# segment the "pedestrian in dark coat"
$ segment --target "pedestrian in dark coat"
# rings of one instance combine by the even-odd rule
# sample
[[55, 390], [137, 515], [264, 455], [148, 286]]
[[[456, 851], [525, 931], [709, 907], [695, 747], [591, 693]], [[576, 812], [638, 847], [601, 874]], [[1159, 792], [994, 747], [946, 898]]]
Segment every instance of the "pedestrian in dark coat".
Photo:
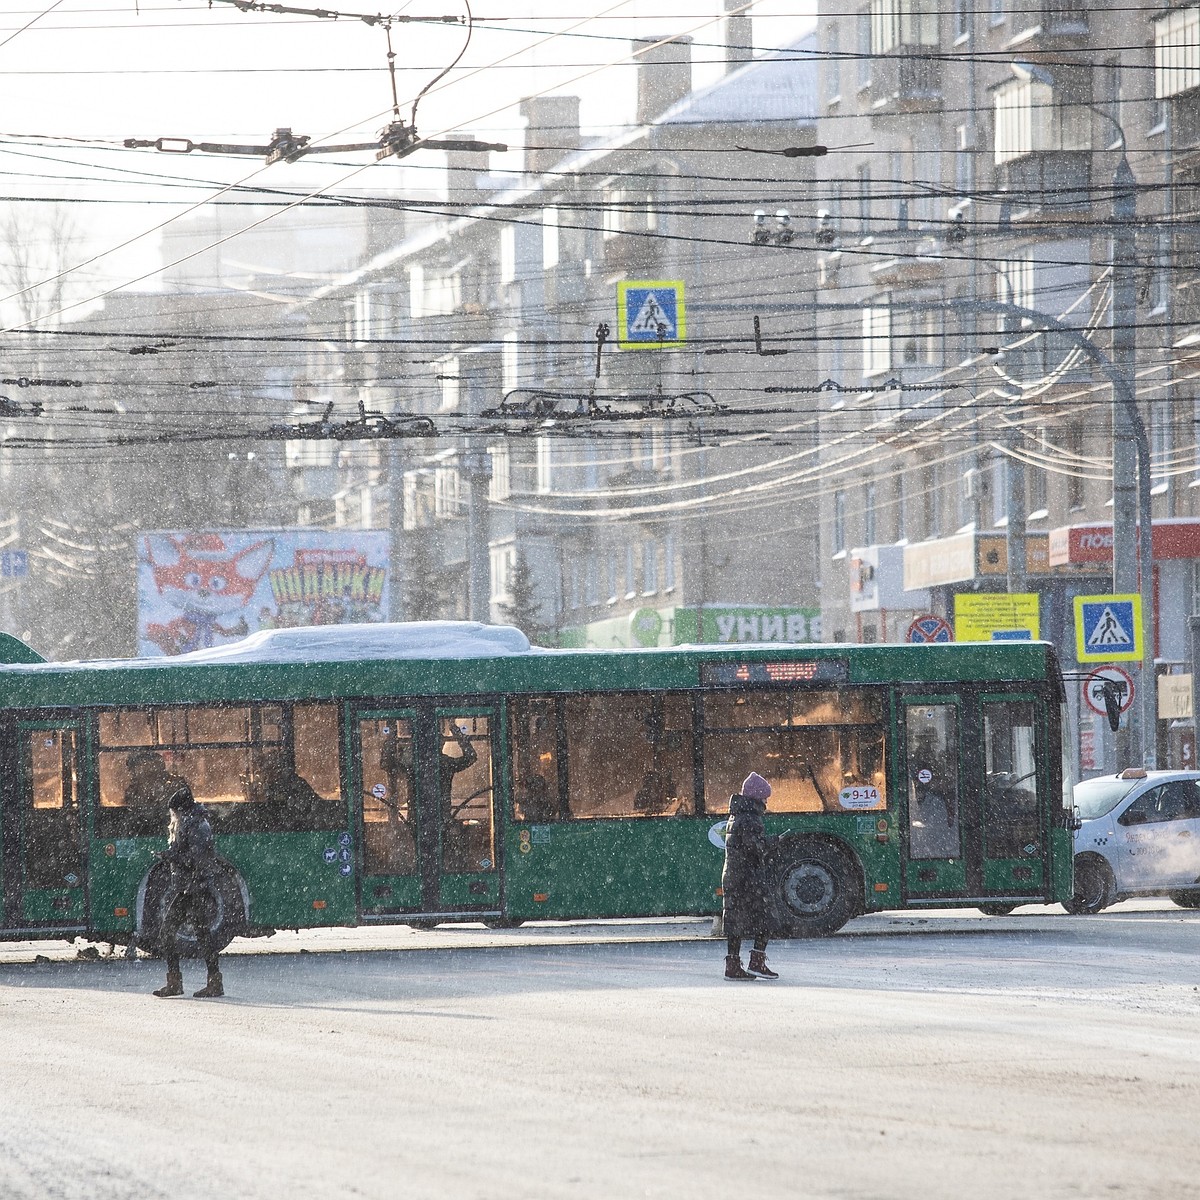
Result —
[[[740, 793], [731, 797], [725, 838], [725, 858], [722, 880], [724, 930], [727, 937], [726, 980], [753, 980], [757, 977], [772, 979], [779, 977], [766, 965], [767, 929], [766, 893], [769, 883], [767, 856], [769, 841], [764, 832], [763, 816], [773, 788], [762, 776], [752, 772], [743, 782]], [[741, 944], [744, 936], [755, 939], [748, 972], [741, 965]]]
[[160, 931], [160, 947], [167, 963], [167, 984], [153, 993], [161, 998], [183, 995], [181, 967], [177, 938], [181, 927], [189, 923], [194, 927], [200, 951], [207, 967], [207, 985], [193, 995], [199, 999], [224, 996], [218, 953], [213, 941], [211, 927], [217, 907], [217, 898], [213, 876], [216, 866], [216, 854], [211, 824], [206, 810], [196, 802], [187, 783], [181, 780], [168, 801], [170, 811], [168, 849], [160, 858], [170, 865], [170, 879], [164, 903], [164, 915]]

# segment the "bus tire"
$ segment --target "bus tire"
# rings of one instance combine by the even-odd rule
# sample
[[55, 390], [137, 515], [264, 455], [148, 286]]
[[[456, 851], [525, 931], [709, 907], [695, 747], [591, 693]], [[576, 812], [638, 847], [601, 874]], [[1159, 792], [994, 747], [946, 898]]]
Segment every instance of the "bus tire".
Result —
[[982, 904], [978, 906], [979, 911], [985, 915], [1001, 917], [1011, 914], [1017, 906], [1012, 904], [989, 903], [987, 904]]
[[[222, 950], [246, 928], [249, 905], [248, 891], [236, 868], [226, 861], [218, 858], [212, 881], [216, 900], [213, 918], [210, 924], [210, 937], [215, 950]], [[137, 920], [137, 946], [156, 954], [161, 953], [161, 927], [165, 916], [170, 880], [170, 866], [161, 862], [154, 865], [144, 878], [138, 892], [136, 912]], [[193, 929], [185, 926], [177, 938], [177, 947], [182, 957], [195, 957], [200, 949]]]
[[830, 936], [841, 928], [860, 910], [862, 888], [860, 874], [850, 855], [830, 842], [817, 839], [803, 839], [788, 842], [780, 849], [768, 898], [769, 915], [774, 917], [772, 923], [780, 936], [812, 938]]
[[1115, 898], [1115, 879], [1107, 862], [1095, 855], [1077, 855], [1074, 861], [1074, 891], [1072, 896], [1063, 902], [1064, 909], [1071, 915], [1094, 915], [1113, 903]]
[[1177, 890], [1168, 893], [1169, 897], [1177, 906], [1188, 909], [1195, 909], [1200, 908], [1200, 891], [1194, 890], [1189, 891]]

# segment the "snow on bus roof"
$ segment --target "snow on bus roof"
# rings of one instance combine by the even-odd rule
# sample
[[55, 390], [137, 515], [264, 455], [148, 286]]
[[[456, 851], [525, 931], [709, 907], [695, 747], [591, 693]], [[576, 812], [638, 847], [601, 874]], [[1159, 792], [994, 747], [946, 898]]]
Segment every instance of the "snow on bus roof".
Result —
[[302, 627], [259, 631], [240, 641], [176, 656], [67, 663], [45, 663], [7, 669], [37, 671], [70, 668], [132, 669], [200, 665], [245, 664], [287, 664], [380, 661], [403, 659], [471, 660], [545, 652], [531, 646], [525, 634], [515, 627], [456, 621], [431, 621]]

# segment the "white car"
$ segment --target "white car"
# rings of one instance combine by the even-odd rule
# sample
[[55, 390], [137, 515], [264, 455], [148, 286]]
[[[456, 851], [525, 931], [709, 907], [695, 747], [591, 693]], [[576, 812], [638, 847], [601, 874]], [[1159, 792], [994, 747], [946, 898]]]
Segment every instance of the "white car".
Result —
[[1072, 797], [1081, 823], [1074, 838], [1075, 895], [1065, 905], [1067, 912], [1092, 914], [1119, 900], [1135, 896], [1166, 895], [1183, 908], [1200, 908], [1200, 772], [1127, 769], [1119, 774], [1093, 778], [1077, 784]]

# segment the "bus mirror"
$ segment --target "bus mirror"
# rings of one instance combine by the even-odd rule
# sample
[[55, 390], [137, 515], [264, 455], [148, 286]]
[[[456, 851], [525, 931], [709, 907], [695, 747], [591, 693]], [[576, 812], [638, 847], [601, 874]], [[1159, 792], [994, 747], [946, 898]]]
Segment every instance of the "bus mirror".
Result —
[[1079, 830], [1082, 826], [1082, 820], [1078, 806], [1072, 806], [1069, 812], [1067, 827], [1070, 831], [1075, 832]]
[[1101, 686], [1105, 710], [1110, 730], [1114, 732], [1118, 731], [1120, 727], [1121, 701], [1126, 690], [1126, 684], [1122, 681], [1104, 679]]

